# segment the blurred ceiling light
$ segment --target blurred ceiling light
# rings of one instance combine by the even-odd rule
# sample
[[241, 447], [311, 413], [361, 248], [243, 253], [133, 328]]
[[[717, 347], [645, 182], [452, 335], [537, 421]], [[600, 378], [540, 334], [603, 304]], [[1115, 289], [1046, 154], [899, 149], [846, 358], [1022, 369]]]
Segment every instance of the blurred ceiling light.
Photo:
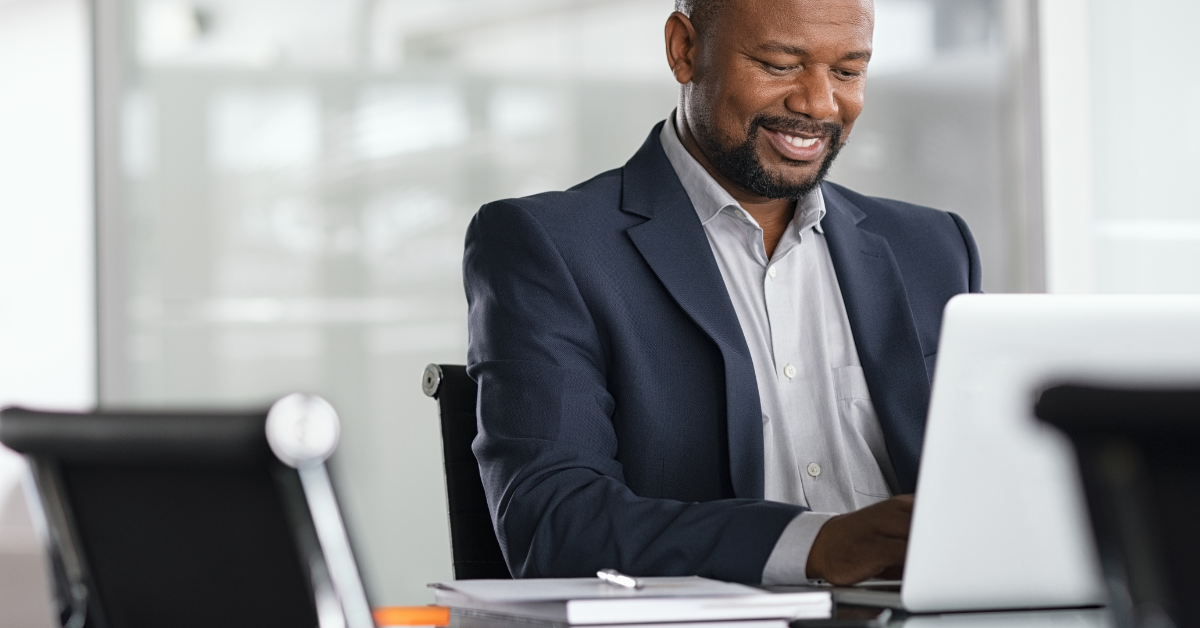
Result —
[[200, 320], [219, 323], [296, 323], [317, 324], [388, 323], [410, 318], [415, 312], [430, 312], [429, 306], [415, 299], [405, 299], [368, 297], [364, 298], [296, 298], [286, 299], [264, 298], [219, 298], [196, 303]]
[[465, 102], [455, 86], [444, 84], [404, 84], [400, 85], [378, 86], [365, 90], [354, 118], [353, 127], [353, 146], [359, 158], [376, 159], [462, 144], [469, 138], [469, 123]]
[[1175, 220], [1151, 219], [1111, 219], [1097, 221], [1094, 226], [1096, 237], [1105, 239], [1122, 240], [1136, 240], [1162, 242], [1200, 242], [1200, 220], [1179, 219]]
[[138, 38], [139, 56], [144, 63], [153, 64], [172, 59], [190, 51], [211, 26], [211, 17], [208, 12], [190, 3], [173, 0], [151, 0], [140, 4], [138, 18]]
[[215, 170], [228, 172], [251, 172], [306, 167], [318, 160], [321, 122], [319, 108], [315, 95], [305, 89], [283, 89], [279, 90], [230, 90], [217, 94], [213, 99], [210, 110], [210, 157]]

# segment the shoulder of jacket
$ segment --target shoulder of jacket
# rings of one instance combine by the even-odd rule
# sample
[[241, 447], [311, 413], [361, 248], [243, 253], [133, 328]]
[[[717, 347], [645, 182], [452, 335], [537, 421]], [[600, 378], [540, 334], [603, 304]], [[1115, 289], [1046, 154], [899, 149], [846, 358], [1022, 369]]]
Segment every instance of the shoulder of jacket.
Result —
[[828, 185], [870, 218], [879, 218], [887, 220], [898, 220], [908, 222], [934, 222], [938, 224], [952, 224], [951, 213], [947, 211], [898, 200], [865, 195], [829, 181]]

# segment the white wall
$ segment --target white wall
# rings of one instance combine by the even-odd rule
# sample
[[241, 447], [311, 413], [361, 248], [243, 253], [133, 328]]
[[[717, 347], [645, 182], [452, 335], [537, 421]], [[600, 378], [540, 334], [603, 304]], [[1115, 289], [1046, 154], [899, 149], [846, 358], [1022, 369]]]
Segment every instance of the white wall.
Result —
[[1200, 51], [1194, 46], [1195, 25], [1200, 18], [1200, 4], [1193, 0], [1039, 0], [1047, 284], [1050, 292], [1164, 293], [1200, 291], [1200, 181], [1195, 174], [1200, 167], [1200, 76], [1193, 70], [1200, 62]]
[[[95, 399], [94, 347], [92, 190], [91, 183], [90, 72], [87, 14], [84, 0], [0, 0], [0, 406], [16, 404], [50, 408], [87, 408]], [[0, 609], [0, 627], [46, 625], [48, 609], [42, 565], [18, 483], [25, 467], [19, 457], [0, 446]]]

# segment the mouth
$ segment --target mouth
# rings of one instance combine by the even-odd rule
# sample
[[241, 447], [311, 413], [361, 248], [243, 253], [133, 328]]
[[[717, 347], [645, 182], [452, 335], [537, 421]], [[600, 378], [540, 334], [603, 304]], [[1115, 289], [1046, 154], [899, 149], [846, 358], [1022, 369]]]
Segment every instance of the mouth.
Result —
[[828, 142], [827, 137], [822, 135], [809, 133], [788, 133], [763, 127], [766, 136], [778, 152], [787, 159], [794, 161], [806, 162], [815, 161], [825, 152]]

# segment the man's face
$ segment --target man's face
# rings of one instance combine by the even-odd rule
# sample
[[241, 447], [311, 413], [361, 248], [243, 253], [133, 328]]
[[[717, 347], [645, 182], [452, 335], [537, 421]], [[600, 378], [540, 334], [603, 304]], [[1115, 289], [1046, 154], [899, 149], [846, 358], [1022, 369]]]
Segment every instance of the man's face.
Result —
[[733, 0], [698, 37], [692, 79], [685, 88], [683, 102], [697, 144], [718, 172], [745, 191], [764, 198], [799, 198], [821, 182], [863, 108], [867, 64], [872, 50], [873, 0]]

